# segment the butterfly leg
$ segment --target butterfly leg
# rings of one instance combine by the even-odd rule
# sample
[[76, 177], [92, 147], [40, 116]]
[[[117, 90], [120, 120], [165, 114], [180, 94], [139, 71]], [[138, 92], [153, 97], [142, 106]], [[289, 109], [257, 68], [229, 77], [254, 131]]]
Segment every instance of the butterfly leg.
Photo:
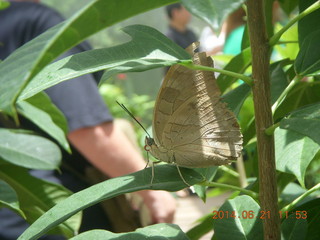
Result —
[[154, 171], [154, 164], [161, 162], [162, 161], [155, 162], [151, 161], [152, 174], [151, 181], [151, 186], [152, 186], [155, 174]]
[[152, 187], [154, 178], [154, 165], [153, 161], [151, 165], [152, 171], [151, 183], [151, 187]]
[[192, 186], [188, 184], [184, 178], [180, 170], [178, 165], [175, 164], [177, 168], [179, 174], [183, 182], [189, 187], [190, 187]]
[[176, 164], [175, 157], [174, 152], [172, 156], [173, 158], [172, 164], [173, 162], [177, 168], [179, 175], [183, 182], [189, 187], [191, 187], [191, 185], [187, 183], [182, 174], [180, 170], [178, 165]]
[[146, 152], [147, 156], [147, 161], [146, 165], [144, 169], [146, 169], [148, 166], [150, 161], [148, 151]]

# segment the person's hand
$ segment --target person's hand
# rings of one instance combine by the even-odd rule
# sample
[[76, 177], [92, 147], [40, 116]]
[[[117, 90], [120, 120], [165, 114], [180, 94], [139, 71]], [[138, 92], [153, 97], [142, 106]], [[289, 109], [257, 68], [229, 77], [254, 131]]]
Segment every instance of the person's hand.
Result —
[[139, 192], [139, 193], [147, 207], [150, 212], [152, 223], [172, 223], [173, 221], [174, 215], [176, 208], [176, 201], [172, 195], [168, 192], [164, 191], [157, 191], [145, 190], [147, 191], [143, 191]]

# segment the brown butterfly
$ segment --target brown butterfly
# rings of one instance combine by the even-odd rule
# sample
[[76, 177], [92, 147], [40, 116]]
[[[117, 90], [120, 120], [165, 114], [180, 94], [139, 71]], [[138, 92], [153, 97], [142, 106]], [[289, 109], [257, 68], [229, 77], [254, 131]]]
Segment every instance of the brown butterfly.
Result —
[[[154, 157], [162, 161], [190, 168], [197, 168], [228, 164], [240, 156], [242, 148], [242, 136], [235, 116], [220, 99], [220, 91], [218, 87], [213, 73], [208, 71], [192, 70], [180, 65], [174, 65], [169, 70], [163, 82], [157, 97], [154, 110], [153, 127], [153, 138], [146, 137], [146, 145], [145, 149], [151, 153]], [[204, 53], [193, 53], [199, 44], [194, 42], [187, 50], [193, 54], [193, 63], [197, 65], [201, 65], [213, 67], [213, 60]]]

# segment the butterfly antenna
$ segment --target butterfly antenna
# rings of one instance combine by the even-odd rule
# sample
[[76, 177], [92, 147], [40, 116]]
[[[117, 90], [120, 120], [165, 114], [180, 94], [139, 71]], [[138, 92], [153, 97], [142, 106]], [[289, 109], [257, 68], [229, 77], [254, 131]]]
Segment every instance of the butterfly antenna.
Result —
[[121, 108], [125, 110], [125, 111], [131, 118], [135, 120], [138, 125], [139, 123], [139, 125], [145, 132], [148, 136], [150, 139], [151, 137], [147, 131], [144, 127], [135, 117], [125, 106], [124, 104], [120, 104], [117, 100], [116, 102], [120, 105]]

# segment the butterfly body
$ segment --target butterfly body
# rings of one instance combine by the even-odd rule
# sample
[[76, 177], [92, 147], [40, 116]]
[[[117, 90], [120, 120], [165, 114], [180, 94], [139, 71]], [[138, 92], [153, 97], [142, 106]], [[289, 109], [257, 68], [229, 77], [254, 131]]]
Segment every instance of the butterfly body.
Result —
[[[240, 156], [242, 147], [242, 136], [236, 119], [234, 115], [220, 99], [220, 90], [216, 84], [213, 72], [193, 70], [187, 68], [180, 65], [176, 65], [171, 67], [166, 76], [158, 95], [154, 111], [153, 128], [153, 138], [146, 137], [146, 146], [152, 155], [158, 159], [170, 163], [174, 163], [180, 166], [193, 168], [227, 164], [236, 159]], [[194, 64], [203, 65], [211, 67], [213, 64], [212, 60], [203, 53], [195, 53], [193, 59]], [[194, 51], [196, 45], [194, 44], [191, 50]]]

